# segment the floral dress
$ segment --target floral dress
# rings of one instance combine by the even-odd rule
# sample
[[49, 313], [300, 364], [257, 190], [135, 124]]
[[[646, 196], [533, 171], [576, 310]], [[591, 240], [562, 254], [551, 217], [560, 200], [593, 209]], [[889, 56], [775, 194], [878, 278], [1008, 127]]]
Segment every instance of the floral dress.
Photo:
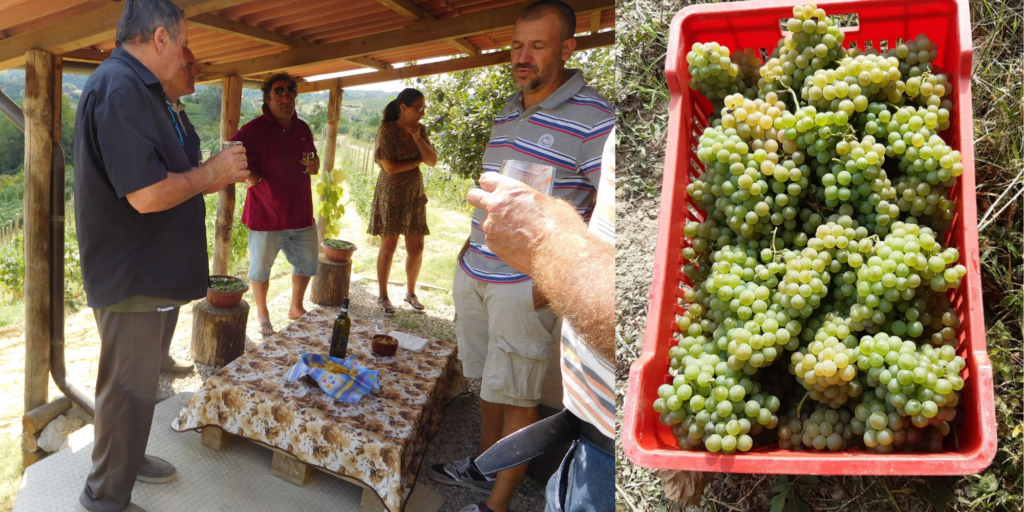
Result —
[[[392, 175], [388, 173], [381, 166], [372, 203], [371, 217], [367, 233], [388, 238], [400, 235], [429, 235], [426, 217], [426, 205], [428, 201], [419, 167], [405, 172]], [[382, 124], [377, 133], [374, 159], [379, 165], [379, 160], [402, 161], [417, 159], [421, 157], [419, 150], [407, 133], [393, 122]], [[429, 143], [425, 129], [421, 125], [420, 136]]]

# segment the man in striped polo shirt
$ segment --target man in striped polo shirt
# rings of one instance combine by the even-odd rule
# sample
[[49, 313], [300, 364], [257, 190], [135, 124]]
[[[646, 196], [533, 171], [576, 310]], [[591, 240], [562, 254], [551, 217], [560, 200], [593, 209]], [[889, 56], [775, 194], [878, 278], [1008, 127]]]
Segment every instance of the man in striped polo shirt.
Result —
[[[575, 47], [575, 12], [560, 0], [542, 0], [525, 8], [514, 25], [511, 61], [513, 79], [520, 92], [512, 96], [494, 120], [489, 143], [483, 157], [483, 172], [497, 172], [507, 160], [554, 166], [553, 195], [572, 205], [578, 215], [588, 220], [593, 212], [604, 143], [614, 125], [613, 107], [586, 85], [581, 71], [564, 68]], [[481, 379], [481, 404], [482, 430], [477, 456], [509, 434], [536, 422], [543, 381], [550, 357], [557, 352], [557, 336], [552, 336], [558, 318], [530, 276], [509, 266], [487, 247], [481, 226], [486, 214], [478, 208], [473, 214], [471, 235], [459, 258], [453, 292], [457, 314], [456, 331], [464, 375]], [[437, 482], [463, 486], [490, 494], [486, 502], [468, 507], [464, 511], [505, 512], [514, 492], [526, 470], [525, 464], [490, 475], [482, 475], [469, 457], [460, 461], [432, 466], [427, 473]]]
[[[614, 508], [614, 488], [606, 483], [614, 480], [614, 431], [615, 411], [614, 388], [615, 339], [614, 332], [614, 271], [615, 161], [613, 132], [606, 142], [596, 206], [588, 229], [567, 205], [543, 196], [504, 176], [485, 175], [480, 179], [482, 189], [471, 190], [467, 198], [470, 203], [487, 211], [488, 216], [482, 226], [488, 245], [513, 267], [534, 276], [537, 284], [550, 298], [555, 309], [566, 318], [561, 335], [561, 370], [563, 378], [563, 399], [566, 410], [578, 419], [579, 433], [559, 468], [547, 484], [547, 512], [611, 512]], [[537, 439], [538, 434], [525, 428], [502, 442], [518, 443], [494, 448], [502, 465], [533, 456], [530, 439]], [[560, 436], [552, 425], [534, 425], [542, 430], [543, 437]], [[498, 463], [493, 459], [485, 465]]]

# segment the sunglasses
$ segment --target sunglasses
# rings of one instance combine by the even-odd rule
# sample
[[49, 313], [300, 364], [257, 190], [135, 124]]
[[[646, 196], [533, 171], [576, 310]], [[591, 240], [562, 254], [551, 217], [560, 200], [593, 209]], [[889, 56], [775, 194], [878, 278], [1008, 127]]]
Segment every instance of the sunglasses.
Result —
[[297, 94], [297, 86], [294, 85], [286, 87], [279, 87], [272, 89], [276, 96], [283, 96], [287, 90], [287, 93], [293, 96]]

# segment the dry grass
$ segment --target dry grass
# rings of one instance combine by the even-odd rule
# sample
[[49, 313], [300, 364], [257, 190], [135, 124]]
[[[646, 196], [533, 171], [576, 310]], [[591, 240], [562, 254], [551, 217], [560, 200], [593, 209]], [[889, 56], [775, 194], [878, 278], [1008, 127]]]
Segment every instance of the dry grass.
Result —
[[[871, 510], [924, 511], [947, 506], [928, 501], [945, 495], [950, 510], [1022, 510], [1022, 451], [1024, 440], [1021, 417], [1024, 406], [1021, 342], [1024, 337], [1024, 262], [1021, 257], [1024, 246], [1024, 201], [1014, 195], [1024, 188], [1022, 145], [1024, 141], [1024, 115], [1021, 108], [1024, 91], [1024, 32], [1021, 0], [972, 0], [971, 11], [975, 69], [972, 78], [975, 127], [974, 132], [979, 220], [989, 211], [988, 221], [979, 234], [985, 311], [989, 350], [994, 368], [999, 450], [991, 466], [980, 474], [959, 478], [821, 477], [817, 483], [798, 484], [798, 493], [813, 511]], [[619, 3], [617, 64], [619, 73], [618, 103], [620, 137], [619, 162], [622, 202], [658, 198], [664, 155], [668, 95], [663, 72], [671, 16], [692, 1], [630, 0]], [[712, 474], [697, 510], [767, 510], [776, 476], [740, 474]], [[681, 509], [664, 497], [655, 472], [632, 465], [619, 451], [617, 512], [675, 511]], [[629, 366], [641, 349], [632, 343], [643, 335], [646, 299], [619, 308], [618, 393], [620, 411]], [[619, 290], [619, 296], [647, 297], [649, 290]]]

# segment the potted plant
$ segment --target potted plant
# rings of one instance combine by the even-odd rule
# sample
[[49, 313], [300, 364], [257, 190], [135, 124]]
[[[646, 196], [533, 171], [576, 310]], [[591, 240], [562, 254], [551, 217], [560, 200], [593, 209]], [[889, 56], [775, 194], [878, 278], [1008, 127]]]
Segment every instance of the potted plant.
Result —
[[210, 275], [207, 297], [207, 300], [212, 306], [223, 309], [229, 309], [235, 307], [240, 301], [243, 295], [249, 288], [246, 282], [239, 278], [231, 276], [221, 275]]
[[350, 261], [353, 253], [357, 249], [356, 245], [346, 241], [328, 238], [325, 237], [321, 245], [323, 247], [325, 256], [332, 262], [343, 262]]

